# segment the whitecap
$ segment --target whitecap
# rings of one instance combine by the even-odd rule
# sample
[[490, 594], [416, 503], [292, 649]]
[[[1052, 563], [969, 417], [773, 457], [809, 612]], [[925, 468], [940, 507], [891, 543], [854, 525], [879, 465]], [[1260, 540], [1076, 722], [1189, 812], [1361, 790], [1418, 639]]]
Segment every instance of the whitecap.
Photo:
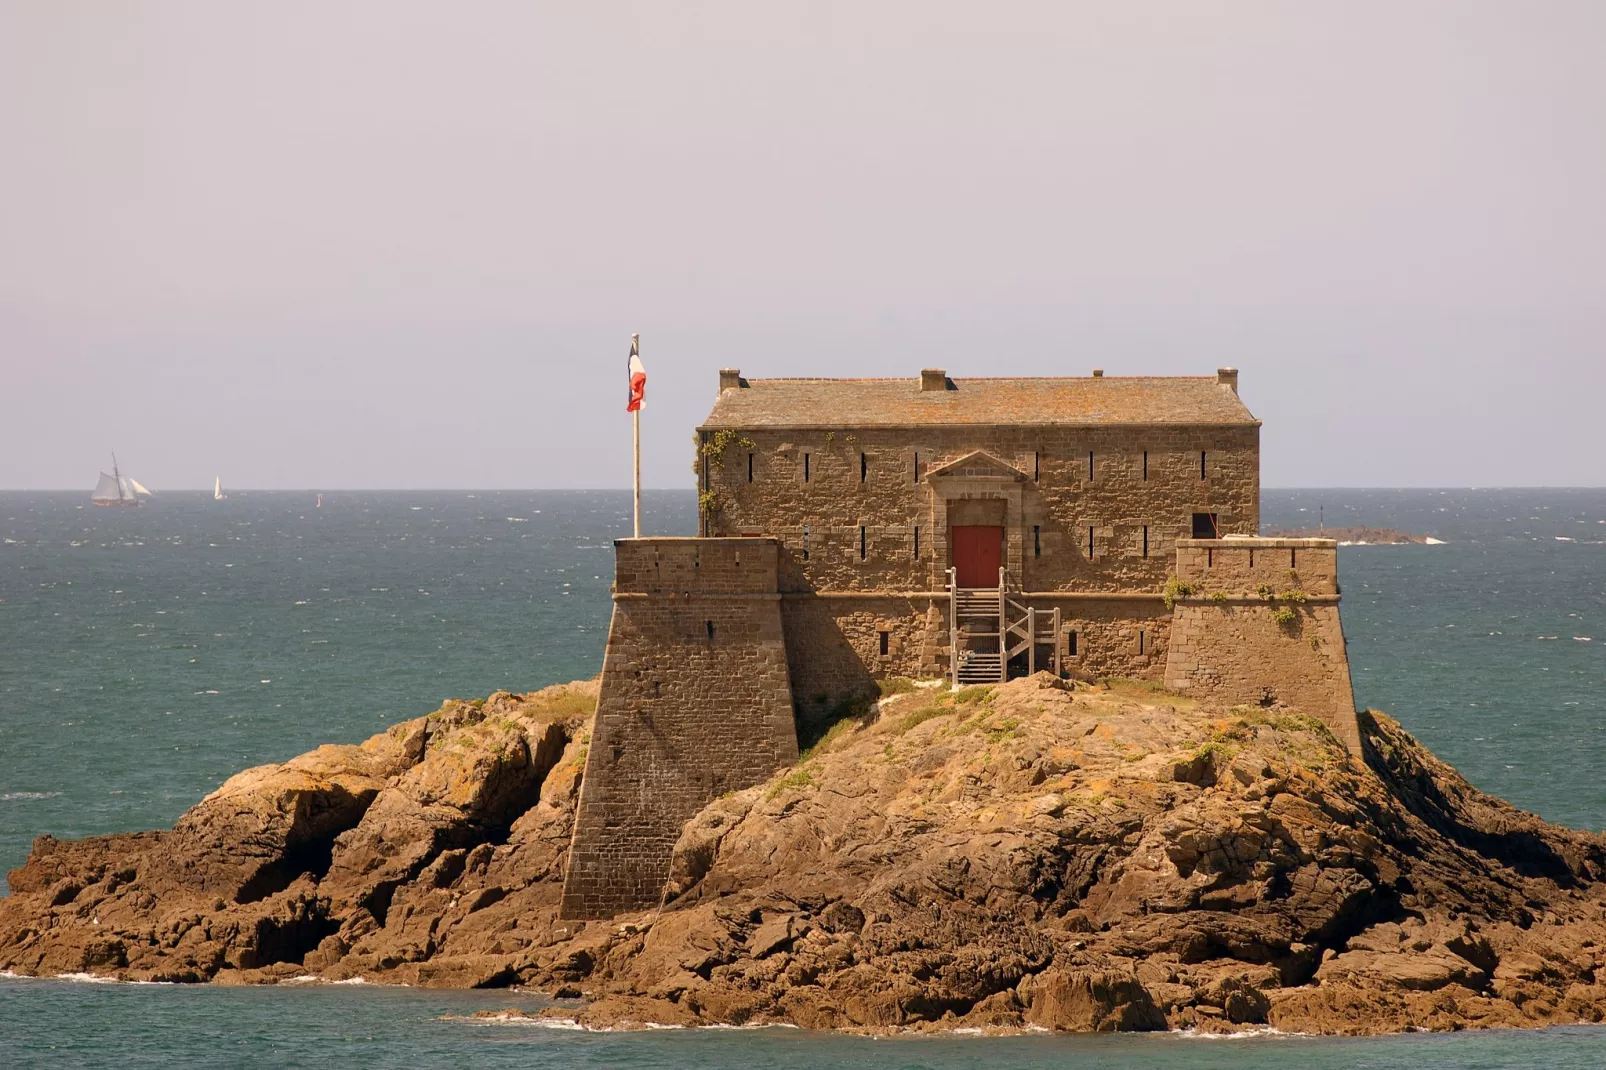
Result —
[[1573, 636], [1574, 641], [1585, 642], [1591, 642], [1593, 637], [1587, 637]]
[[1427, 536], [1424, 540], [1424, 544], [1429, 545], [1444, 545], [1445, 542], [1431, 536]]
[[1572, 542], [1576, 541], [1573, 537], [1558, 536], [1554, 536], [1555, 541]]
[[31, 792], [23, 791], [0, 794], [0, 801], [27, 800], [37, 800], [61, 796], [61, 791], [37, 792]]
[[77, 983], [104, 984], [116, 984], [121, 983], [115, 978], [98, 976], [84, 972], [74, 972], [55, 975], [55, 979]]

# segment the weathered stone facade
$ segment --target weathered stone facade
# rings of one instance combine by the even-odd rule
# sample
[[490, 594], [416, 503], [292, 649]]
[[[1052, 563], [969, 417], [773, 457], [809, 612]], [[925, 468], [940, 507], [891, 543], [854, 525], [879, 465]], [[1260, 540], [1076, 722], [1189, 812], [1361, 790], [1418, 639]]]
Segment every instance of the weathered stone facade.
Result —
[[1360, 741], [1344, 636], [1338, 614], [1337, 541], [1318, 539], [1245, 539], [1241, 540], [1182, 540], [1177, 551], [1178, 578], [1190, 591], [1176, 602], [1164, 679], [1167, 688], [1202, 698], [1228, 702], [1285, 703], [1321, 719], [1349, 749], [1358, 750]]
[[777, 544], [771, 539], [644, 539], [617, 541], [615, 603], [562, 902], [564, 917], [601, 918], [657, 903], [667, 877], [671, 850], [684, 822], [718, 795], [751, 785], [798, 757], [793, 708], [777, 587]]
[[565, 917], [589, 918], [653, 906], [661, 897], [681, 824], [718, 794], [754, 784], [798, 755], [794, 716], [817, 724], [821, 713], [876, 692], [876, 680], [897, 676], [1001, 679], [1036, 667], [1093, 677], [1134, 676], [1227, 704], [1282, 701], [1319, 717], [1352, 749], [1359, 737], [1337, 604], [1335, 542], [1259, 539], [1259, 423], [1238, 399], [1235, 369], [1206, 378], [951, 379], [936, 369], [909, 380], [745, 380], [734, 369], [720, 372], [720, 396], [697, 438], [702, 537], [618, 541], [615, 606], [563, 903]]

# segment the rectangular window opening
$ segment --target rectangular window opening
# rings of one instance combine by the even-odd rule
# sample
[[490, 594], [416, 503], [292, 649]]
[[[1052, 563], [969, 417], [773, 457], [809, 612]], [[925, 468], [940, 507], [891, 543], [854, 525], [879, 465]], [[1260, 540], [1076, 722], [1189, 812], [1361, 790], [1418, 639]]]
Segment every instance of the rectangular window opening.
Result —
[[1142, 557], [1146, 559], [1149, 555], [1149, 528], [1147, 524], [1142, 527], [1142, 550], [1141, 548]]
[[1142, 656], [1145, 652], [1145, 641], [1146, 637], [1143, 629], [1140, 629], [1138, 633], [1138, 654]]
[[1089, 481], [1093, 481], [1095, 477], [1094, 456], [1093, 450], [1088, 452], [1088, 473], [1087, 477]]
[[1198, 539], [1219, 539], [1218, 513], [1197, 512], [1192, 514], [1192, 537]]
[[1067, 656], [1072, 657], [1076, 657], [1078, 653], [1078, 638], [1076, 630], [1072, 630], [1066, 633]]
[[1290, 569], [1292, 570], [1297, 568], [1297, 549], [1291, 548], [1290, 551]]
[[804, 481], [809, 483], [811, 476], [811, 458], [809, 453], [804, 453]]
[[861, 452], [861, 483], [866, 482], [867, 480], [867, 454]]
[[1040, 530], [1040, 525], [1033, 525], [1034, 558], [1041, 558], [1041, 553]]
[[1040, 477], [1040, 451], [1034, 451], [1033, 476], [1034, 481], [1038, 481]]
[[1200, 455], [1200, 475], [1201, 481], [1206, 480], [1206, 451], [1201, 450]]
[[920, 555], [920, 529], [918, 525], [913, 528], [913, 558], [918, 560]]
[[890, 642], [890, 632], [883, 630], [878, 632], [879, 638], [879, 654], [886, 657], [889, 654]]
[[1143, 451], [1142, 458], [1142, 481], [1148, 481], [1148, 451]]
[[747, 456], [747, 481], [751, 484], [754, 480], [754, 455], [750, 451]]
[[867, 527], [862, 524], [859, 528], [859, 556], [861, 560], [866, 559], [867, 553]]
[[1093, 560], [1095, 556], [1095, 529], [1091, 525], [1088, 530], [1088, 556], [1089, 560]]
[[810, 550], [809, 529], [806, 524], [802, 530], [802, 556], [804, 560], [809, 560]]
[[920, 463], [918, 451], [915, 451], [913, 455], [913, 482], [918, 483], [920, 474]]

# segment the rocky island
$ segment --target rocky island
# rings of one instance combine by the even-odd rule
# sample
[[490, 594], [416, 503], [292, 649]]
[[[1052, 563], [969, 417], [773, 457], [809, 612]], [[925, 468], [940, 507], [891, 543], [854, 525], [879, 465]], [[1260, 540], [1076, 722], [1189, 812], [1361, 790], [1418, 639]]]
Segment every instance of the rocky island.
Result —
[[1595, 1022], [1606, 1016], [1606, 841], [1552, 825], [1477, 791], [1381, 712], [1363, 713], [1361, 752], [1351, 754], [1320, 721], [1279, 706], [1212, 706], [1140, 683], [1072, 684], [1044, 675], [960, 691], [889, 679], [879, 700], [842, 712], [790, 766], [750, 789], [717, 797], [683, 827], [659, 907], [599, 922], [559, 921], [561, 891], [598, 691], [594, 681], [452, 703], [356, 745], [332, 746], [238, 774], [183, 815], [172, 830], [63, 841], [41, 836], [0, 903], [0, 968], [29, 976], [83, 973], [128, 980], [265, 984], [309, 977], [456, 987], [523, 986], [584, 1002], [552, 1010], [594, 1026], [784, 1022], [838, 1030], [1247, 1030], [1356, 1033]]
[[1410, 533], [1394, 529], [1365, 526], [1352, 526], [1312, 529], [1279, 529], [1267, 533], [1267, 538], [1319, 538], [1335, 540], [1340, 545], [1430, 545], [1441, 544], [1441, 540], [1428, 535]]

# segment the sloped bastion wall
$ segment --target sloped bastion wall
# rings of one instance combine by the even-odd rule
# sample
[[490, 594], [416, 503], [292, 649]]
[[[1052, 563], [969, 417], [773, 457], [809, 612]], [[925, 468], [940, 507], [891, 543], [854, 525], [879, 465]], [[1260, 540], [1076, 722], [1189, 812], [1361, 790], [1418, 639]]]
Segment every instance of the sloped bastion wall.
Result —
[[1177, 541], [1175, 601], [1164, 680], [1166, 688], [1202, 699], [1229, 704], [1282, 702], [1322, 720], [1353, 754], [1360, 752], [1360, 735], [1339, 608], [1336, 540], [1316, 539], [1206, 539]]
[[685, 822], [716, 796], [756, 784], [797, 759], [798, 751], [778, 588], [778, 542], [767, 538], [654, 538], [617, 540], [614, 603], [591, 742], [587, 756], [561, 907], [563, 918], [592, 919], [657, 905], [667, 880], [672, 850]]

